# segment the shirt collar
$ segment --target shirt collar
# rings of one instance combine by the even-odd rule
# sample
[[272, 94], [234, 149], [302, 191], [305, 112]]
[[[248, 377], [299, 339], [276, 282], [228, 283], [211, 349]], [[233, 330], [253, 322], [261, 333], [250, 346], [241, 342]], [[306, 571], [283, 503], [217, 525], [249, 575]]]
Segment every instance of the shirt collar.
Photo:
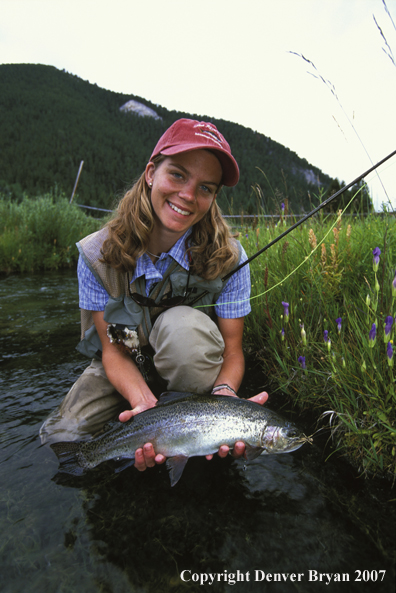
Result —
[[188, 257], [186, 251], [186, 242], [187, 238], [191, 235], [191, 228], [186, 231], [186, 232], [175, 244], [169, 251], [170, 252], [161, 255], [160, 259], [163, 257], [170, 256], [186, 270], [189, 271], [189, 264]]
[[[168, 265], [163, 266], [162, 271], [165, 271], [169, 264], [170, 263], [169, 258], [173, 259], [182, 267], [187, 271], [189, 270], [189, 263], [185, 245], [186, 245], [186, 240], [191, 234], [191, 227], [177, 241], [168, 252], [163, 252], [158, 260], [157, 265], [162, 262], [164, 264], [168, 259]], [[146, 253], [137, 259], [135, 269], [132, 278], [131, 283], [135, 281], [138, 278], [144, 275], [147, 280], [152, 279], [158, 279], [161, 274]]]

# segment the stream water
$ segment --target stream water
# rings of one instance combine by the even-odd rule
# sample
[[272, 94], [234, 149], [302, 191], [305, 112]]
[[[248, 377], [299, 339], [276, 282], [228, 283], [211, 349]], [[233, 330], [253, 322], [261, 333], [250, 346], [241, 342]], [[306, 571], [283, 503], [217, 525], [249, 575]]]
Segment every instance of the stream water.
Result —
[[[277, 593], [395, 591], [394, 572], [395, 529], [394, 490], [387, 481], [360, 479], [346, 462], [330, 453], [323, 437], [291, 454], [260, 457], [245, 467], [244, 461], [191, 458], [178, 485], [171, 489], [165, 465], [140, 473], [132, 467], [116, 475], [106, 464], [81, 479], [56, 480], [58, 461], [50, 448], [41, 445], [37, 434], [40, 426], [88, 363], [74, 348], [79, 338], [79, 317], [75, 271], [38, 275], [9, 276], [0, 279], [0, 588], [3, 593], [133, 592], [140, 593], [198, 591], [272, 592]], [[263, 380], [258, 370], [247, 372], [242, 394], [250, 396], [262, 389]], [[313, 426], [302, 427], [309, 433]]]

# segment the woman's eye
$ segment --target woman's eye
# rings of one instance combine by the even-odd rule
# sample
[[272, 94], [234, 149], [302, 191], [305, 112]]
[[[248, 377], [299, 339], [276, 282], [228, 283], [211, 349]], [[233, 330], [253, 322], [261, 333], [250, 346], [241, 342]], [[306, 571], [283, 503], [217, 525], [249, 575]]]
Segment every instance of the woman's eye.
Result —
[[207, 196], [211, 196], [215, 194], [216, 193], [214, 189], [209, 187], [205, 185], [201, 185], [200, 188], [203, 194], [204, 194]]

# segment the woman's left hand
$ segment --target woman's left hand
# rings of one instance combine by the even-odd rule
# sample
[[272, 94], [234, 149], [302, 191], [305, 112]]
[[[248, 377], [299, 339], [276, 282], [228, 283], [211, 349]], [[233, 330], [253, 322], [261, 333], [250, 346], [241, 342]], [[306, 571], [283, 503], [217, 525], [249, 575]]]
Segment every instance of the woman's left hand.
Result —
[[[245, 444], [241, 441], [236, 442], [232, 451], [233, 458], [239, 458], [243, 456], [245, 452]], [[267, 401], [268, 397], [268, 392], [262, 392], [248, 399], [261, 405], [263, 405]], [[218, 454], [221, 458], [225, 458], [229, 454], [230, 450], [229, 445], [222, 445], [219, 449]], [[216, 395], [226, 395], [231, 397], [235, 397], [229, 391], [224, 391], [224, 393], [220, 392], [216, 392]], [[206, 455], [206, 459], [211, 460], [213, 457], [212, 453], [211, 455]]]

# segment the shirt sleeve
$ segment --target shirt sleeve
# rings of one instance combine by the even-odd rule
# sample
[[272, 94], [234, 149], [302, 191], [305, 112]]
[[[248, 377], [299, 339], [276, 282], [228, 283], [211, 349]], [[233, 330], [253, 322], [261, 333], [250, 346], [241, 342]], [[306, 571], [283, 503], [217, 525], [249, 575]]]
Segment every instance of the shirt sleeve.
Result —
[[103, 311], [107, 303], [109, 296], [105, 289], [101, 285], [94, 275], [88, 267], [81, 255], [80, 256], [78, 262], [77, 271], [79, 290], [79, 308], [91, 311]]
[[[215, 310], [216, 315], [221, 318], [237, 318], [246, 316], [251, 311], [250, 300], [251, 288], [249, 263], [240, 270], [231, 276], [225, 285], [216, 303]], [[241, 256], [239, 265], [248, 259], [245, 251], [241, 245]]]

